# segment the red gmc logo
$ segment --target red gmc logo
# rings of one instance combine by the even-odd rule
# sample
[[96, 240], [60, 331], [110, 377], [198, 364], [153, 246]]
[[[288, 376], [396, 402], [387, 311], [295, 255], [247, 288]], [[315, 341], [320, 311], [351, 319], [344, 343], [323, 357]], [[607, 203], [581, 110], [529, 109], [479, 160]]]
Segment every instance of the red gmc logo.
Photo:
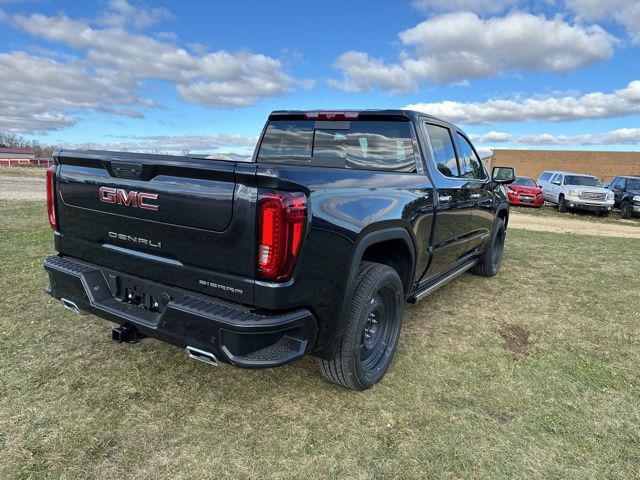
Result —
[[99, 192], [99, 200], [104, 203], [115, 204], [157, 211], [159, 207], [158, 205], [148, 203], [149, 200], [157, 200], [159, 194], [155, 194], [143, 192], [129, 191], [120, 188], [104, 187], [100, 187]]

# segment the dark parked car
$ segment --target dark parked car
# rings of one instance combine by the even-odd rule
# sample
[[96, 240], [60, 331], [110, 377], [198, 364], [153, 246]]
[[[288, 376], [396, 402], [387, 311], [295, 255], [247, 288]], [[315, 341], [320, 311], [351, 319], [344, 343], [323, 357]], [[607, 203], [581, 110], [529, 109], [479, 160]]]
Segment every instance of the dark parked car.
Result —
[[620, 216], [625, 219], [629, 218], [633, 215], [640, 215], [640, 177], [625, 176], [621, 176], [613, 179], [608, 188], [614, 192], [615, 198], [615, 207], [620, 209]]
[[404, 303], [418, 301], [448, 281], [469, 270], [478, 275], [494, 276], [500, 267], [509, 215], [508, 201], [499, 184], [513, 181], [513, 169], [496, 167], [490, 178], [467, 136], [454, 125], [413, 111], [379, 111], [319, 112], [283, 111], [271, 113], [250, 163], [200, 158], [97, 151], [58, 151], [47, 177], [48, 210], [57, 252], [44, 261], [51, 281], [47, 291], [74, 312], [89, 312], [122, 325], [112, 332], [116, 341], [136, 341], [148, 335], [181, 347], [193, 358], [215, 366], [220, 361], [247, 368], [273, 367], [290, 363], [307, 353], [315, 356], [326, 379], [357, 391], [369, 388], [381, 379], [393, 358], [402, 325]]

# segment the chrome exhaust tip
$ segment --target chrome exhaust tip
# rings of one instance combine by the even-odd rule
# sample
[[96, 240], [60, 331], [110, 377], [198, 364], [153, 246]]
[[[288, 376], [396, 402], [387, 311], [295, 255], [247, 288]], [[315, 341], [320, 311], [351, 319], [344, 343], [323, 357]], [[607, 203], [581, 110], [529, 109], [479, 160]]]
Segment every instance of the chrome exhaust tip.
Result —
[[70, 300], [65, 298], [61, 298], [60, 300], [63, 306], [67, 309], [71, 311], [76, 314], [81, 315], [82, 313], [76, 303]]
[[185, 351], [187, 354], [188, 358], [190, 358], [212, 366], [220, 366], [215, 355], [209, 352], [195, 348], [196, 347], [186, 346]]

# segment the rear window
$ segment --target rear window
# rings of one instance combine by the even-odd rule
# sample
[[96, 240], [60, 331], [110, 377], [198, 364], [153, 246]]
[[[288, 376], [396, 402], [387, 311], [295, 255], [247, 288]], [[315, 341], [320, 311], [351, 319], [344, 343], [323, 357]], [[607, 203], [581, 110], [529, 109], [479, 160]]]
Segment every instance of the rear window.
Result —
[[273, 120], [268, 123], [258, 154], [258, 161], [273, 162], [302, 163], [311, 165], [335, 167], [410, 172], [416, 172], [416, 159], [412, 131], [410, 122], [396, 121], [369, 121], [365, 120], [343, 121], [285, 120]]
[[513, 184], [518, 186], [529, 187], [535, 187], [537, 186], [535, 182], [531, 178], [527, 177], [517, 177]]
[[597, 187], [601, 187], [602, 185], [600, 181], [594, 177], [586, 176], [567, 175], [564, 181], [564, 185], [587, 186]]

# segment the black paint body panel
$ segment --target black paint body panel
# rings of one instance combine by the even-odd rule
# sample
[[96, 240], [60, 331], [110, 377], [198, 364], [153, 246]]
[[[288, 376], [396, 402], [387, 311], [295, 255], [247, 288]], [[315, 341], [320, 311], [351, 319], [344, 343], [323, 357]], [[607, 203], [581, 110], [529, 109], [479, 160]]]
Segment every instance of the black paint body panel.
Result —
[[[258, 162], [232, 162], [198, 158], [95, 151], [87, 152], [63, 151], [56, 153], [58, 229], [55, 246], [60, 254], [131, 275], [242, 304], [253, 311], [284, 312], [305, 309], [317, 320], [318, 334], [311, 351], [326, 358], [341, 332], [340, 318], [348, 302], [353, 274], [365, 249], [357, 247], [384, 230], [407, 244], [412, 254], [412, 273], [406, 295], [471, 256], [482, 254], [497, 210], [508, 208], [502, 190], [491, 182], [452, 181], [439, 175], [431, 161], [429, 143], [421, 124], [428, 118], [415, 112], [381, 111], [367, 114], [404, 117], [414, 124], [419, 160], [416, 173], [400, 173]], [[302, 248], [291, 279], [281, 284], [256, 280], [256, 203], [261, 190], [303, 191], [308, 201], [308, 221]], [[156, 211], [98, 202], [98, 191], [101, 186], [158, 194]], [[109, 231], [162, 244], [160, 248], [110, 237]], [[450, 193], [456, 200], [445, 206], [439, 204], [438, 196]], [[272, 118], [293, 113], [273, 113]], [[209, 283], [229, 288], [210, 288]]]

